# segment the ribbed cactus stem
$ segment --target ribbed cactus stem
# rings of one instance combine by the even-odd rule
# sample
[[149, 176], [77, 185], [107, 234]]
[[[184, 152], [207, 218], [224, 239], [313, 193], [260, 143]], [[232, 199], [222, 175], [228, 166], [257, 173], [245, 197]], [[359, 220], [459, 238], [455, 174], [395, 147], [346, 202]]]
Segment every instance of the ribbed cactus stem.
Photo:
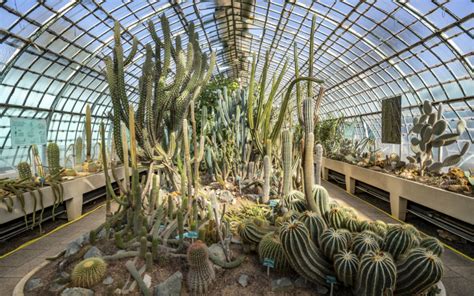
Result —
[[264, 176], [263, 193], [262, 202], [266, 204], [269, 200], [270, 194], [270, 189], [271, 169], [271, 161], [269, 156], [265, 154], [263, 161], [264, 171]]
[[60, 155], [59, 148], [57, 144], [53, 142], [50, 142], [47, 147], [47, 156], [48, 164], [50, 175], [56, 175], [59, 173], [60, 169]]
[[85, 124], [86, 144], [86, 158], [87, 162], [90, 162], [91, 160], [92, 137], [91, 115], [91, 109], [89, 104], [87, 104], [86, 107], [86, 115]]
[[75, 166], [77, 166], [81, 164], [82, 162], [83, 146], [83, 142], [82, 137], [77, 137], [75, 141], [74, 148], [75, 162]]
[[31, 167], [30, 166], [28, 162], [23, 162], [25, 161], [18, 163], [17, 169], [19, 174], [19, 178], [22, 179], [31, 179], [32, 177]]
[[292, 136], [290, 131], [286, 129], [282, 133], [282, 155], [283, 177], [283, 196], [288, 195], [291, 190], [292, 176]]
[[[189, 198], [193, 197], [192, 196], [192, 188], [193, 184], [192, 179], [191, 162], [190, 151], [189, 134], [188, 129], [188, 123], [187, 119], [183, 119], [183, 139], [184, 153], [185, 167], [187, 179], [187, 193]], [[183, 191], [184, 189], [185, 188], [180, 189]]]
[[312, 193], [313, 188], [314, 184], [314, 155], [313, 157], [314, 149], [313, 116], [313, 107], [312, 100], [308, 98], [304, 100], [303, 105], [304, 127], [305, 131], [304, 146], [304, 187], [306, 200], [309, 208], [312, 211], [318, 212], [317, 205], [313, 198]]
[[182, 244], [184, 237], [184, 223], [183, 210], [181, 209], [179, 209], [177, 213], [178, 231], [179, 240], [181, 244]]
[[198, 240], [189, 246], [187, 254], [188, 263], [190, 268], [188, 274], [187, 279], [188, 283], [188, 287], [192, 295], [200, 295], [204, 294], [208, 292], [210, 286], [215, 279], [215, 273], [214, 268], [212, 264], [209, 260], [209, 255], [207, 247], [203, 242]]
[[316, 168], [315, 169], [315, 184], [320, 185], [321, 185], [321, 177], [322, 163], [323, 151], [323, 147], [321, 144], [317, 144], [315, 148], [315, 156], [316, 154], [315, 164]]
[[141, 258], [144, 259], [147, 252], [147, 238], [144, 236], [143, 235], [140, 239], [140, 253], [139, 253]]
[[151, 272], [153, 268], [153, 257], [151, 252], [147, 252], [145, 256], [146, 271], [149, 272]]
[[395, 264], [390, 254], [379, 251], [368, 251], [360, 260], [359, 269], [356, 280], [355, 295], [376, 296], [384, 295], [387, 291], [393, 291], [396, 283], [396, 274], [397, 272]]

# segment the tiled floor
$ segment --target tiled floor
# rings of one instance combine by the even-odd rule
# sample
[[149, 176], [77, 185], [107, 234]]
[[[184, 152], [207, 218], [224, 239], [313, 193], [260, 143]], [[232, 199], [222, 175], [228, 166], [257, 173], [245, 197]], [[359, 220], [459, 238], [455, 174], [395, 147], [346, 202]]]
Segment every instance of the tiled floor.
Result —
[[[100, 225], [105, 219], [105, 208], [103, 207], [84, 218], [42, 239], [19, 251], [3, 259], [0, 259], [0, 295], [5, 296], [10, 295], [18, 281], [33, 268], [41, 263], [46, 257], [53, 256], [63, 250], [68, 243], [80, 235]], [[445, 269], [445, 274], [442, 280], [447, 290], [449, 296], [463, 296], [472, 295], [474, 288], [474, 263], [466, 258], [446, 248], [443, 258]], [[398, 223], [394, 219], [361, 200], [354, 197], [348, 194], [336, 186], [327, 182], [323, 181], [331, 196], [335, 199], [342, 205], [350, 206], [356, 209], [362, 217], [375, 220], [376, 219], [391, 223]]]

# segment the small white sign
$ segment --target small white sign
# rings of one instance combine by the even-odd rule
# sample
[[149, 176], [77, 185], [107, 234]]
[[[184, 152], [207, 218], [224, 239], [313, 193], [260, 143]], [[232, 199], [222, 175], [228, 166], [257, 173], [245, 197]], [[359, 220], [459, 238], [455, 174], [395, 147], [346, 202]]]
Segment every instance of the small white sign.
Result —
[[38, 145], [42, 145], [47, 144], [47, 124], [45, 119], [18, 118], [13, 117], [10, 118], [11, 136], [11, 147], [28, 146], [34, 144]]

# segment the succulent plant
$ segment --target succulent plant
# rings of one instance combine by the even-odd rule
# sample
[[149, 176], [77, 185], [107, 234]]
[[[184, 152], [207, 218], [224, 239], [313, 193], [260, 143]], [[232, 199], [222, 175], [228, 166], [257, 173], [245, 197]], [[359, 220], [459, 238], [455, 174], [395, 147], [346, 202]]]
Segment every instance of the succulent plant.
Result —
[[444, 269], [442, 262], [439, 257], [430, 250], [422, 248], [415, 248], [410, 250], [406, 256], [397, 264], [397, 277], [395, 295], [407, 296], [412, 295], [421, 295], [428, 290], [439, 281], [442, 277]]
[[343, 228], [345, 223], [345, 221], [347, 218], [347, 214], [340, 208], [334, 208], [329, 211], [327, 215], [328, 225], [336, 229]]
[[59, 147], [56, 143], [52, 142], [49, 142], [47, 148], [47, 156], [49, 171], [50, 175], [58, 175], [61, 169], [60, 164], [60, 154]]
[[424, 248], [428, 250], [433, 252], [436, 255], [440, 257], [443, 254], [444, 250], [443, 244], [437, 239], [438, 238], [428, 236], [428, 237], [423, 238], [420, 242], [420, 243], [419, 247]]
[[80, 262], [75, 266], [71, 274], [71, 281], [74, 286], [87, 288], [91, 287], [95, 285], [103, 280], [106, 274], [107, 270], [107, 265], [103, 259], [96, 257], [91, 257]]
[[329, 194], [325, 188], [323, 186], [319, 185], [314, 185], [312, 189], [312, 199], [314, 202], [317, 209], [318, 210], [311, 210], [318, 213], [322, 216], [324, 217], [328, 214], [330, 210], [329, 201]]
[[346, 286], [354, 286], [355, 284], [357, 274], [359, 265], [359, 260], [356, 254], [350, 251], [342, 250], [334, 255], [333, 262], [334, 260], [334, 268], [336, 275], [337, 279], [342, 282]]
[[23, 161], [19, 163], [18, 162], [17, 169], [19, 174], [19, 178], [22, 179], [27, 179], [31, 180], [32, 176], [31, 168], [28, 162]]
[[280, 241], [278, 233], [272, 231], [265, 235], [260, 242], [258, 246], [258, 253], [261, 264], [266, 258], [274, 260], [274, 269], [278, 271], [287, 271], [291, 268], [289, 263], [284, 252], [282, 245]]
[[378, 243], [374, 237], [372, 236], [360, 233], [355, 236], [352, 242], [352, 250], [357, 256], [362, 257], [362, 256], [370, 251], [375, 251], [380, 250], [380, 247]]
[[263, 160], [264, 172], [263, 194], [262, 201], [263, 203], [267, 203], [269, 201], [270, 193], [270, 182], [272, 171], [271, 159], [269, 155], [265, 155]]
[[83, 140], [81, 136], [77, 137], [74, 144], [74, 148], [75, 162], [76, 167], [79, 167], [82, 162], [83, 150]]
[[360, 230], [360, 226], [361, 222], [359, 219], [351, 217], [348, 217], [348, 218], [344, 220], [343, 227], [351, 232], [359, 232]]
[[363, 220], [360, 225], [360, 229], [361, 231], [368, 230], [373, 232], [383, 238], [386, 236], [387, 232], [387, 226], [384, 222], [380, 221], [371, 221]]
[[355, 295], [376, 296], [384, 295], [387, 290], [392, 291], [394, 290], [396, 282], [397, 271], [396, 266], [391, 255], [388, 253], [380, 251], [370, 251], [361, 257], [359, 267], [356, 279], [355, 292], [354, 290]]
[[349, 243], [345, 235], [337, 230], [333, 228], [329, 228], [322, 233], [320, 237], [320, 248], [324, 255], [333, 260], [335, 255], [339, 252], [348, 249]]
[[443, 109], [443, 105], [439, 104], [437, 112], [433, 107], [432, 103], [426, 100], [423, 104], [421, 111], [421, 115], [413, 119], [413, 127], [408, 134], [416, 134], [411, 139], [411, 149], [415, 154], [415, 156], [408, 156], [407, 159], [412, 163], [418, 162], [421, 177], [426, 171], [431, 172], [439, 172], [443, 167], [447, 167], [455, 165], [461, 161], [464, 154], [468, 152], [470, 146], [469, 142], [464, 143], [459, 154], [454, 154], [447, 157], [442, 161], [433, 161], [433, 148], [441, 148], [457, 142], [459, 138], [466, 128], [466, 123], [464, 119], [459, 120], [457, 124], [456, 132], [452, 133], [445, 133], [448, 126], [447, 121], [442, 118]]
[[92, 141], [92, 124], [91, 113], [91, 109], [89, 104], [87, 104], [86, 107], [85, 129], [86, 139], [86, 161], [89, 162], [93, 159], [91, 159]]
[[315, 148], [315, 157], [316, 155], [315, 164], [316, 168], [315, 169], [316, 173], [315, 174], [315, 184], [320, 185], [321, 185], [321, 176], [323, 151], [323, 147], [321, 144], [317, 144]]
[[187, 257], [189, 268], [187, 279], [188, 287], [192, 295], [203, 295], [207, 293], [211, 284], [215, 281], [215, 273], [214, 268], [212, 264], [209, 259], [209, 252], [207, 247], [202, 241], [198, 240], [190, 245], [187, 252]]
[[242, 221], [238, 228], [238, 232], [244, 243], [255, 246], [259, 244], [262, 238], [268, 233], [272, 231], [267, 222], [260, 219], [255, 218], [253, 219], [249, 219]]
[[360, 235], [366, 236], [370, 236], [371, 237], [382, 247], [384, 243], [384, 238], [383, 238], [379, 235], [372, 231], [368, 230], [364, 230], [360, 232]]
[[[289, 129], [285, 129], [282, 133], [282, 155], [283, 177], [283, 197], [287, 196], [290, 192], [292, 183], [292, 135]], [[304, 194], [303, 197], [304, 199]]]
[[406, 224], [398, 225], [391, 227], [388, 231], [384, 241], [384, 245], [383, 249], [391, 254], [392, 254], [393, 258], [397, 259], [401, 255], [402, 255], [417, 245], [418, 241], [412, 230], [410, 226]]
[[280, 240], [288, 260], [293, 269], [300, 275], [309, 281], [323, 285], [327, 285], [326, 278], [327, 275], [333, 275], [332, 266], [326, 259], [310, 238], [309, 233], [303, 222], [297, 221], [286, 223], [280, 228]]
[[327, 229], [327, 226], [323, 218], [318, 214], [314, 212], [306, 211], [297, 219], [302, 222], [303, 222], [308, 231], [310, 236], [312, 240], [316, 245], [316, 246], [320, 247], [320, 237], [323, 232]]
[[306, 208], [306, 204], [305, 197], [304, 193], [301, 192], [297, 190], [291, 190], [290, 192], [282, 197], [281, 205], [286, 208], [290, 210], [301, 212]]
[[317, 203], [314, 198], [313, 185], [314, 187], [314, 162], [313, 158], [314, 150], [314, 135], [313, 131], [314, 127], [313, 119], [314, 117], [314, 111], [313, 102], [311, 98], [304, 99], [303, 106], [304, 130], [305, 134], [304, 139], [304, 190], [307, 203], [310, 210], [321, 214], [320, 209]]

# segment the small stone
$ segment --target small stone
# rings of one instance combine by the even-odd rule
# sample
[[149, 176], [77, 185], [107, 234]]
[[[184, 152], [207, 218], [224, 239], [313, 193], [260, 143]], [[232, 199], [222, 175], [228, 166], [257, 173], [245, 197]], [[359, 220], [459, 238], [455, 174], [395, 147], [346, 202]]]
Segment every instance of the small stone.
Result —
[[102, 283], [105, 285], [111, 285], [114, 281], [114, 279], [110, 276], [108, 276], [108, 277], [104, 279]]
[[318, 294], [322, 294], [324, 295], [328, 293], [329, 291], [330, 290], [326, 287], [322, 285], [316, 285], [316, 291]]
[[244, 274], [241, 274], [238, 280], [238, 282], [242, 287], [246, 287], [249, 283], [249, 279], [248, 275]]
[[60, 284], [56, 282], [54, 282], [50, 285], [49, 292], [56, 293], [57, 293], [63, 290], [67, 285], [68, 284]]
[[231, 243], [236, 244], [240, 244], [238, 245], [242, 244], [242, 241], [239, 239], [235, 237], [232, 237], [231, 242]]
[[235, 203], [233, 194], [229, 191], [228, 190], [224, 190], [220, 192], [219, 199], [220, 200], [223, 202], [227, 203], [231, 203], [231, 204]]
[[212, 256], [217, 257], [219, 260], [224, 261], [226, 260], [226, 257], [223, 249], [221, 245], [216, 243], [214, 244], [213, 244], [208, 248], [209, 252]]
[[183, 276], [181, 272], [177, 270], [177, 272], [170, 276], [168, 279], [154, 287], [154, 296], [179, 296], [181, 293], [182, 284]]
[[309, 287], [309, 285], [307, 281], [302, 277], [298, 277], [295, 281], [294, 283], [295, 287], [300, 288], [305, 288]]
[[151, 282], [152, 280], [150, 275], [146, 274], [145, 273], [143, 280], [146, 286], [149, 288], [151, 287]]
[[94, 294], [95, 293], [91, 290], [83, 288], [73, 287], [75, 288], [68, 288], [64, 290], [61, 294], [61, 296], [93, 296]]
[[74, 241], [70, 243], [69, 243], [66, 248], [64, 257], [67, 258], [75, 254], [80, 251], [81, 246], [78, 242]]
[[94, 257], [102, 257], [103, 255], [101, 251], [101, 250], [94, 246], [92, 246], [86, 253], [83, 258], [86, 259]]
[[97, 239], [104, 239], [106, 236], [106, 231], [104, 226], [99, 232], [97, 235]]
[[293, 288], [293, 284], [289, 278], [286, 277], [275, 280], [272, 280], [271, 287], [273, 292], [281, 292], [291, 290], [289, 289]]
[[70, 280], [70, 274], [64, 271], [61, 271], [59, 275], [54, 281], [55, 283], [60, 284], [67, 284]]
[[32, 291], [41, 287], [43, 287], [43, 284], [40, 278], [33, 278], [35, 279], [31, 279], [26, 283], [25, 288], [25, 289], [27, 292]]

